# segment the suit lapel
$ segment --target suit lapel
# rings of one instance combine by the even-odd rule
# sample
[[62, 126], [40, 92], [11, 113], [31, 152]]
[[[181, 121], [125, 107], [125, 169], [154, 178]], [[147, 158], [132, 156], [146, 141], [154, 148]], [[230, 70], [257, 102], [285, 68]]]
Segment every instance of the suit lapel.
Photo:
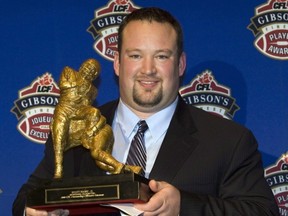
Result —
[[101, 113], [106, 119], [107, 124], [112, 125], [115, 114], [119, 101], [120, 100], [115, 100], [113, 101], [112, 101], [100, 107], [99, 106], [99, 111], [100, 109]]
[[173, 117], [170, 124], [153, 167], [150, 174], [150, 178], [171, 182], [175, 176], [182, 165], [191, 154], [195, 148], [197, 146], [198, 142], [193, 136], [196, 131], [192, 118], [190, 114], [189, 108], [181, 98], [179, 98], [179, 101]]
[[[195, 148], [198, 144], [198, 141], [194, 137], [195, 132], [197, 131], [193, 121], [189, 106], [179, 96], [179, 101], [167, 132], [160, 149], [152, 170], [150, 174], [150, 178], [171, 182], [175, 176], [182, 165], [192, 153]], [[99, 108], [103, 116], [107, 117], [107, 123], [112, 125], [113, 120], [119, 101], [117, 100], [109, 103]]]

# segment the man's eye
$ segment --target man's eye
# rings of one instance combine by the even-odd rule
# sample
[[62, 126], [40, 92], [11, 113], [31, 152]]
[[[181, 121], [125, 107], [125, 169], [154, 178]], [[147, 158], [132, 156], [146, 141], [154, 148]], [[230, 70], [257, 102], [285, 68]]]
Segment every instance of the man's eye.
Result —
[[130, 58], [135, 59], [140, 59], [141, 56], [139, 55], [129, 55]]
[[164, 60], [168, 58], [168, 56], [166, 55], [158, 55], [157, 58], [161, 60]]

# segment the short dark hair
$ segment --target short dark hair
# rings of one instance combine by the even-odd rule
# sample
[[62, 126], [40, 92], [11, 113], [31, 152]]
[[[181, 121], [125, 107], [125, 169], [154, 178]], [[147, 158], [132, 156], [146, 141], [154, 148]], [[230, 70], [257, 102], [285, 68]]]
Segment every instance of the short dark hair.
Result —
[[131, 21], [135, 21], [139, 20], [144, 21], [148, 21], [150, 22], [155, 21], [161, 23], [167, 23], [171, 25], [174, 29], [176, 31], [177, 37], [177, 51], [178, 57], [179, 59], [183, 51], [183, 32], [180, 23], [168, 12], [162, 9], [154, 7], [146, 7], [148, 8], [143, 8], [134, 10], [134, 11], [127, 15], [120, 25], [118, 31], [118, 50], [119, 54], [120, 54], [122, 46], [123, 34], [123, 32], [125, 28]]

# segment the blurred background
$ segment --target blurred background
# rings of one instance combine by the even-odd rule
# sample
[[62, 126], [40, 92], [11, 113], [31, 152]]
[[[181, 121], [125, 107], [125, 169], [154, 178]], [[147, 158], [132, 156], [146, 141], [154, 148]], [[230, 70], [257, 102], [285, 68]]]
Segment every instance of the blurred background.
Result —
[[[251, 129], [257, 138], [263, 158], [263, 167], [270, 167], [287, 151], [288, 129], [288, 86], [288, 43], [287, 30], [288, 22], [269, 23], [269, 17], [256, 19], [260, 12], [272, 10], [271, 5], [274, 1], [257, 0], [251, 1], [207, 1], [135, 0], [110, 1], [96, 0], [43, 0], [39, 1], [1, 0], [0, 17], [1, 32], [0, 37], [0, 82], [1, 114], [0, 129], [0, 215], [11, 215], [11, 206], [19, 188], [26, 180], [42, 158], [47, 127], [57, 98], [57, 84], [62, 69], [67, 65], [77, 70], [83, 61], [89, 58], [96, 58], [102, 66], [102, 72], [96, 84], [99, 92], [95, 105], [97, 106], [118, 97], [117, 82], [115, 78], [111, 58], [111, 49], [117, 34], [117, 26], [110, 17], [123, 17], [127, 10], [136, 7], [156, 6], [167, 10], [177, 17], [184, 29], [185, 49], [187, 56], [187, 68], [182, 87], [191, 85], [206, 70], [210, 70], [216, 84], [229, 89], [229, 96], [238, 107], [231, 119]], [[287, 11], [287, 0], [284, 5], [277, 8], [281, 11]], [[221, 108], [221, 104], [203, 104], [207, 106]], [[253, 22], [254, 32], [247, 27]], [[100, 22], [96, 18], [108, 16]], [[50, 86], [54, 88], [42, 88], [38, 86]], [[259, 10], [264, 5], [268, 5], [265, 9]], [[98, 29], [92, 24], [99, 24]], [[272, 29], [277, 24], [277, 30]]]

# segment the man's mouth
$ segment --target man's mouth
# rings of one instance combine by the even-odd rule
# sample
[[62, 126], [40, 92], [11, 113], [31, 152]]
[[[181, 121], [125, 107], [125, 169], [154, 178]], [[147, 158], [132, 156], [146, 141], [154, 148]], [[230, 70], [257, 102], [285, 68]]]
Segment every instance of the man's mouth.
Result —
[[157, 85], [158, 81], [149, 81], [145, 80], [147, 81], [143, 80], [140, 80], [139, 82], [141, 86], [145, 87], [146, 88], [151, 88]]

